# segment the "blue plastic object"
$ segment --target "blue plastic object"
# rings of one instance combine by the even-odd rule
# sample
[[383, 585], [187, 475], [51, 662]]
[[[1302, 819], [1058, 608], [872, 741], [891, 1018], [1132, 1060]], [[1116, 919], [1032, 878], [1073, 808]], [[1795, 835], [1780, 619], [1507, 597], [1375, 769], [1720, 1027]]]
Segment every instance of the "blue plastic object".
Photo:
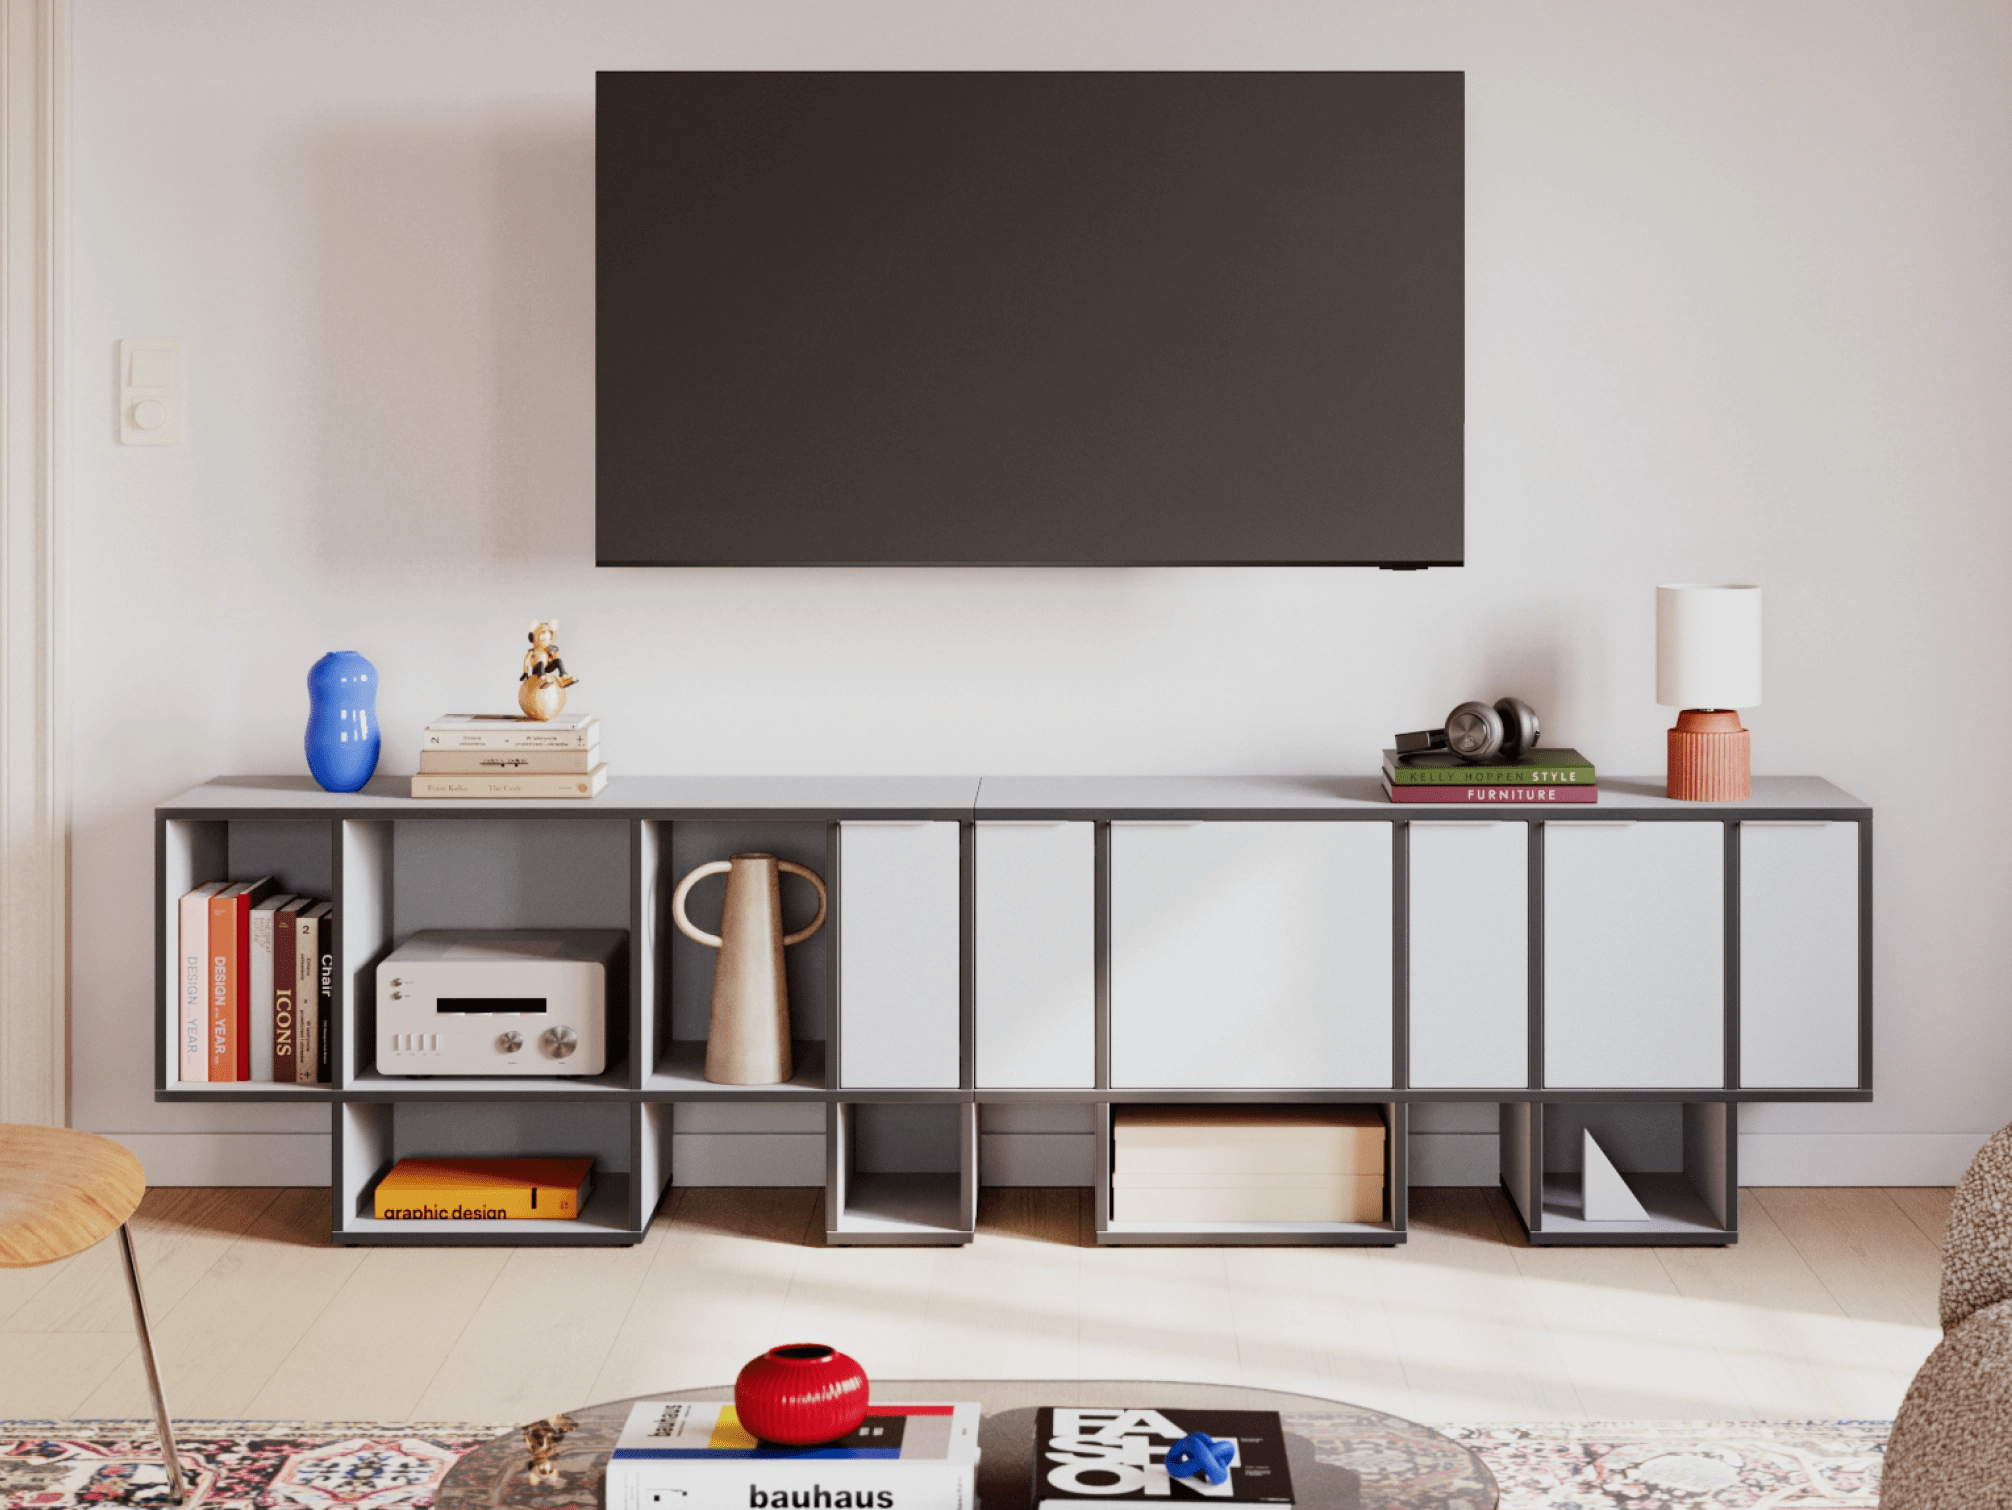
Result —
[[374, 667], [364, 656], [352, 650], [327, 653], [312, 666], [306, 678], [311, 704], [304, 740], [307, 763], [316, 781], [328, 792], [352, 792], [361, 788], [373, 774], [380, 755], [380, 737], [375, 706], [378, 677]]
[[1228, 1481], [1230, 1467], [1235, 1455], [1235, 1443], [1231, 1440], [1214, 1438], [1199, 1430], [1181, 1438], [1168, 1449], [1165, 1459], [1165, 1468], [1171, 1478], [1184, 1479], [1200, 1473], [1214, 1486]]

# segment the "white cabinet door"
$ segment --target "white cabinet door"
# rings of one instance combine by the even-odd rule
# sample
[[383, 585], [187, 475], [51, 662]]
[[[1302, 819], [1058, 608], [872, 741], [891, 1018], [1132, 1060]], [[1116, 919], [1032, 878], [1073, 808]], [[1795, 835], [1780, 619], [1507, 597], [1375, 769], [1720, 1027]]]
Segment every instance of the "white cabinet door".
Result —
[[1409, 957], [1410, 1085], [1420, 1088], [1483, 1088], [1528, 1086], [1528, 1040], [1528, 824], [1521, 822], [1414, 821], [1409, 824]]
[[1544, 1039], [1547, 1086], [1562, 1088], [1715, 1087], [1724, 1085], [1724, 826], [1717, 822], [1552, 822], [1545, 825], [1545, 958]]
[[1852, 822], [1808, 823], [1742, 823], [1740, 841], [1740, 1084], [1756, 1088], [1853, 1088], [1859, 1081], [1859, 826]]
[[1095, 1077], [1095, 925], [1094, 826], [1088, 822], [978, 823], [975, 836], [975, 1057], [977, 1086], [1011, 1088], [1091, 1088]]
[[1111, 824], [1111, 1083], [1126, 1088], [1389, 1087], [1392, 1068], [1392, 825], [1382, 822], [1221, 822], [1181, 824]]
[[960, 1084], [960, 827], [952, 822], [846, 823], [840, 825], [839, 922], [842, 1086], [848, 1088], [957, 1088]]

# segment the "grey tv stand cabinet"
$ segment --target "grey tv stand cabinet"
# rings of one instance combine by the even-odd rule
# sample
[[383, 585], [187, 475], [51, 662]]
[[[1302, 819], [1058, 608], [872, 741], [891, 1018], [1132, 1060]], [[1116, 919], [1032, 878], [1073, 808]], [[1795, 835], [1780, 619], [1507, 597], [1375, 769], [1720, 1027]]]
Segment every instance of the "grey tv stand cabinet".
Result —
[[[1390, 805], [1372, 778], [619, 778], [595, 802], [415, 802], [388, 776], [355, 795], [325, 794], [304, 777], [237, 777], [194, 788], [156, 811], [156, 1100], [327, 1102], [333, 1127], [333, 1233], [337, 1243], [636, 1243], [671, 1181], [671, 1108], [682, 1103], [792, 1103], [824, 1112], [827, 1236], [832, 1243], [964, 1243], [976, 1225], [979, 1105], [1061, 1101], [1091, 1108], [1097, 1131], [1097, 1239], [1104, 1243], [1397, 1243], [1406, 1238], [1407, 1108], [1422, 1101], [1500, 1104], [1502, 1182], [1535, 1243], [1730, 1243], [1737, 1235], [1737, 1109], [1742, 1102], [1871, 1099], [1871, 811], [1819, 778], [1759, 778], [1747, 804], [1674, 804], [1654, 779], [1604, 781], [1597, 806]], [[592, 1078], [391, 1077], [374, 1067], [373, 965], [394, 943], [422, 927], [625, 927], [630, 933], [629, 1001], [616, 1009], [609, 1069]], [[1386, 1213], [1377, 1223], [1129, 1223], [1110, 1186], [1111, 1107], [1131, 1102], [1373, 1102], [1387, 1119]], [[333, 1085], [180, 1084], [173, 1059], [175, 898], [201, 881], [268, 874], [292, 891], [334, 898], [338, 923]], [[667, 925], [670, 890], [693, 865], [756, 847], [811, 865], [831, 883], [832, 921], [789, 955], [796, 1075], [781, 1087], [711, 1086], [701, 1074], [711, 955]], [[604, 1176], [576, 1223], [381, 1223], [367, 1216], [373, 1183], [397, 1156], [485, 1152], [595, 1153]], [[1578, 1216], [1578, 1131], [1591, 1128], [1651, 1210], [1647, 1223], [1587, 1223]], [[811, 903], [785, 886], [786, 922]]]

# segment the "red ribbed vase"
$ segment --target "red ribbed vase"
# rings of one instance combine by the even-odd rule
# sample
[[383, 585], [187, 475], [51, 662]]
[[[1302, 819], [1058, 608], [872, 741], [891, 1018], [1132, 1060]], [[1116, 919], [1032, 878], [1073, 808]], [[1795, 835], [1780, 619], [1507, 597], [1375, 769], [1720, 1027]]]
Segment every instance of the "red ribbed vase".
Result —
[[1679, 713], [1677, 724], [1668, 732], [1667, 795], [1671, 799], [1695, 801], [1744, 801], [1751, 797], [1750, 734], [1741, 726], [1737, 711], [1686, 710]]
[[735, 1383], [735, 1408], [742, 1427], [761, 1440], [786, 1445], [807, 1445], [832, 1441], [856, 1430], [868, 1413], [869, 1389], [866, 1375], [857, 1361], [823, 1344], [781, 1345], [750, 1361], [741, 1371]]

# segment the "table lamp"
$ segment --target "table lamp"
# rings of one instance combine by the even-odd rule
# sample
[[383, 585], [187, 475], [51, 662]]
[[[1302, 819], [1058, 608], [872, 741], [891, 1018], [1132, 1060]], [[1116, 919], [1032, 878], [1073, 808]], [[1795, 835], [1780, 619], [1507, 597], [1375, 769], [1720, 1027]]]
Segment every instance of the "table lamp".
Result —
[[1668, 735], [1667, 794], [1671, 799], [1695, 801], [1740, 801], [1751, 797], [1750, 739], [1735, 710], [1761, 702], [1761, 589], [1741, 584], [1678, 584], [1657, 586], [1657, 703], [1682, 710]]

